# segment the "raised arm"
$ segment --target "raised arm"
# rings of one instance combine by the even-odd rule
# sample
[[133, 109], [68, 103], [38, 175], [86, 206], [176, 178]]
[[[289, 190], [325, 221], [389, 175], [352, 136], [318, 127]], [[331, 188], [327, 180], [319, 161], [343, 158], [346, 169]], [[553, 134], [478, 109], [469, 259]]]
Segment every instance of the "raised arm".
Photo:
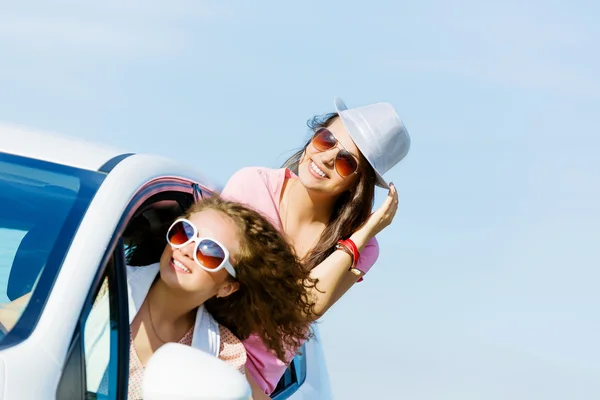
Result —
[[[339, 250], [334, 252], [320, 264], [311, 271], [311, 277], [319, 280], [317, 286], [311, 289], [311, 294], [315, 300], [315, 314], [309, 317], [312, 321], [318, 319], [334, 304], [364, 275], [364, 271], [358, 276], [349, 271], [353, 258], [345, 252]], [[389, 193], [383, 204], [371, 215], [366, 223], [350, 237], [361, 253], [361, 259], [368, 264], [367, 269], [376, 261], [378, 254], [378, 244], [373, 238], [382, 230], [391, 224], [398, 207], [398, 196], [395, 186], [391, 183]], [[361, 268], [360, 261], [357, 268]]]

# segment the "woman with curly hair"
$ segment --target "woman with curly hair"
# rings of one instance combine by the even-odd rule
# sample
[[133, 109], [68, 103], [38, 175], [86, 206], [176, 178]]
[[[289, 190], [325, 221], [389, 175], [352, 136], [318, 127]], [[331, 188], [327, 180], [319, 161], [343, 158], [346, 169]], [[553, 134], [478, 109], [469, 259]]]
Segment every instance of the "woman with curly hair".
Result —
[[[312, 312], [313, 305], [306, 291], [312, 284], [308, 274], [296, 258], [292, 248], [275, 228], [259, 213], [237, 203], [214, 197], [205, 199], [194, 205], [168, 229], [166, 245], [158, 263], [144, 266], [127, 266], [131, 326], [129, 396], [130, 400], [140, 398], [144, 366], [156, 350], [167, 342], [178, 342], [198, 348], [216, 356], [244, 373], [246, 354], [242, 341], [256, 331], [271, 352], [282, 358], [286, 357], [286, 349], [298, 346], [310, 334], [306, 327], [306, 314]], [[92, 340], [86, 354], [93, 358], [95, 353], [102, 359], [102, 335], [106, 336], [106, 318], [97, 318], [104, 323], [87, 325], [98, 331], [99, 340]], [[94, 363], [89, 379], [96, 379], [101, 393], [104, 386], [102, 380], [107, 363]], [[130, 254], [128, 259], [144, 259], [138, 252], [144, 249], [139, 246], [137, 257]]]

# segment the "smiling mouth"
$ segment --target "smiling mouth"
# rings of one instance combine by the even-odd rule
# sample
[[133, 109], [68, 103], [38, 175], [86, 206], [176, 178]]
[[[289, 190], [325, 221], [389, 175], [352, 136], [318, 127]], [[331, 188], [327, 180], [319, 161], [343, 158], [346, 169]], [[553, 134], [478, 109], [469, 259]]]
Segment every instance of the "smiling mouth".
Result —
[[191, 270], [186, 267], [179, 261], [173, 258], [172, 258], [171, 262], [174, 268], [177, 272], [190, 273], [191, 273]]
[[321, 177], [323, 178], [327, 178], [327, 174], [318, 167], [315, 162], [311, 160], [310, 165], [311, 170]]

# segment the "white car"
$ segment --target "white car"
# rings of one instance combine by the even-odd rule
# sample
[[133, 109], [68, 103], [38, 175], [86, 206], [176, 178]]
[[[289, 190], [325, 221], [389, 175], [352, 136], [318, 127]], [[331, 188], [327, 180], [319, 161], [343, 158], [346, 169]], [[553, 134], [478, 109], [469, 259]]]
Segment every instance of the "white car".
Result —
[[[22, 312], [15, 312], [13, 327], [0, 335], [0, 399], [66, 399], [127, 398], [129, 332], [125, 267], [128, 244], [145, 232], [160, 232], [198, 198], [218, 193], [218, 187], [205, 176], [180, 163], [160, 156], [127, 153], [78, 140], [33, 131], [10, 125], [0, 124], [0, 307], [10, 314], [10, 304], [31, 291], [31, 296]], [[248, 399], [251, 393], [245, 378], [220, 360], [187, 346], [168, 344], [159, 349], [148, 363], [144, 383], [145, 399]], [[86, 379], [86, 321], [102, 282], [107, 280], [109, 289], [111, 341], [108, 372], [109, 396], [88, 391]], [[286, 373], [272, 397], [276, 399], [330, 399], [331, 395], [327, 370], [316, 327], [315, 338], [307, 342]]]

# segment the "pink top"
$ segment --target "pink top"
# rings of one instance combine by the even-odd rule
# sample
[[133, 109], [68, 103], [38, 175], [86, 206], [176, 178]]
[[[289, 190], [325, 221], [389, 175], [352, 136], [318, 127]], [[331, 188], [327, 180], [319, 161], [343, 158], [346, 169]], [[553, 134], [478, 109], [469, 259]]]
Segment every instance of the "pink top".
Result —
[[[248, 167], [238, 171], [230, 178], [221, 194], [224, 198], [242, 203], [258, 211], [271, 221], [279, 231], [283, 231], [282, 223], [280, 218], [279, 209], [281, 194], [285, 179], [298, 177], [288, 169], [273, 169], [257, 167]], [[268, 394], [274, 390], [279, 380], [285, 371], [287, 364], [276, 357], [264, 344], [258, 336], [252, 334], [244, 343], [247, 353], [247, 360], [246, 367], [258, 385]], [[378, 258], [379, 250], [377, 241], [374, 237], [366, 245], [362, 251], [356, 267], [364, 273], [368, 272]], [[298, 349], [293, 349], [289, 362]]]

